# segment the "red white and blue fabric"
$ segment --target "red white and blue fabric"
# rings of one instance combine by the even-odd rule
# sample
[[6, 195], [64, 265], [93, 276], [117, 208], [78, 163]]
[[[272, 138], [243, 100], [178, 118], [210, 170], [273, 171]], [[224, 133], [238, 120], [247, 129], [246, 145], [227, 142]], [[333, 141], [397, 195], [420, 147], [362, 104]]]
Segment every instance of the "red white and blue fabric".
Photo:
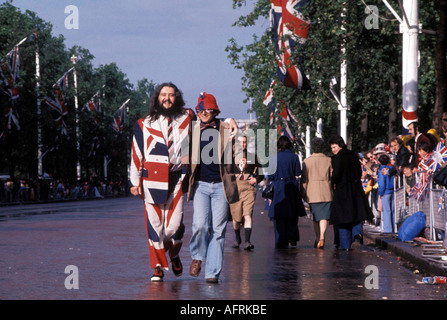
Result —
[[17, 80], [19, 77], [19, 67], [20, 63], [19, 54], [19, 49], [20, 48], [16, 47], [8, 53], [5, 60], [0, 63], [0, 87], [4, 93], [8, 95], [12, 100], [18, 99], [19, 95], [19, 91], [17, 87]]
[[19, 98], [19, 91], [17, 87], [17, 80], [19, 77], [19, 51], [18, 47], [16, 47], [8, 53], [3, 61], [0, 62], [0, 90], [7, 95], [10, 99], [10, 105], [7, 111], [4, 115], [6, 122], [3, 130], [0, 134], [0, 140], [5, 139], [12, 131], [15, 126], [16, 131], [21, 129], [19, 122], [19, 116], [16, 110], [17, 99]]
[[52, 115], [54, 121], [58, 123], [60, 132], [63, 135], [68, 135], [67, 126], [67, 122], [68, 110], [66, 97], [63, 93], [63, 89], [66, 89], [68, 86], [68, 74], [75, 68], [70, 68], [53, 86], [53, 91], [55, 99], [48, 97], [44, 97], [43, 100], [50, 107], [50, 111]]
[[168, 119], [162, 116], [156, 121], [151, 121], [147, 118], [142, 118], [137, 121], [134, 127], [134, 134], [132, 148], [132, 155], [130, 171], [130, 179], [133, 186], [139, 185], [142, 178], [142, 187], [144, 191], [144, 199], [147, 203], [158, 204], [166, 203], [168, 198], [168, 191], [169, 171], [182, 171], [182, 181], [186, 172], [189, 159], [189, 137], [191, 128], [190, 124], [192, 117], [192, 112], [189, 108], [187, 113], [178, 117], [174, 118], [172, 122], [173, 126], [173, 164], [170, 169], [169, 153], [168, 146]]
[[[68, 114], [68, 109], [64, 98], [60, 99], [57, 101], [48, 97], [44, 97], [43, 99], [45, 103], [49, 106], [51, 110], [50, 111], [54, 121], [59, 125], [59, 129], [62, 135], [68, 135], [67, 128], [66, 118]], [[55, 93], [60, 97], [61, 93], [59, 92]]]
[[86, 110], [90, 112], [101, 112], [100, 103], [100, 91], [98, 91], [84, 106], [82, 110]]
[[278, 66], [278, 75], [281, 81], [285, 86], [298, 89], [309, 89], [310, 87], [308, 80], [299, 66], [302, 62], [302, 56], [297, 62], [293, 61], [292, 54], [296, 51], [303, 51], [304, 45], [308, 35], [310, 24], [303, 16], [300, 10], [305, 6], [310, 3], [310, 0], [271, 0], [272, 7], [270, 20], [273, 31], [273, 38]]
[[441, 142], [439, 142], [433, 151], [420, 161], [418, 165], [418, 181], [412, 189], [409, 194], [411, 197], [415, 198], [420, 202], [425, 200], [429, 194], [430, 189], [429, 187], [431, 183], [432, 179], [432, 173], [441, 167], [442, 164], [447, 161], [447, 147]]
[[[164, 241], [171, 241], [175, 244], [181, 242], [182, 235], [175, 237], [182, 227], [184, 197], [182, 189], [182, 184], [186, 175], [189, 158], [189, 140], [193, 115], [192, 111], [188, 108], [187, 113], [174, 118], [169, 124], [168, 118], [161, 116], [157, 121], [151, 121], [147, 118], [142, 118], [137, 121], [134, 127], [134, 134], [132, 146], [132, 155], [130, 171], [130, 180], [133, 186], [141, 185], [143, 191], [147, 233], [151, 268], [159, 266], [167, 270], [169, 267], [164, 247]], [[173, 137], [171, 162], [169, 155], [169, 136]], [[178, 172], [178, 180], [169, 179], [170, 172]]]
[[276, 129], [278, 134], [286, 136], [293, 141], [296, 140], [289, 125], [289, 122], [292, 121], [299, 125], [299, 123], [297, 119], [290, 110], [290, 109], [286, 107], [284, 103], [279, 104], [279, 112], [276, 117], [278, 106], [274, 98], [274, 88], [276, 85], [276, 81], [273, 80], [264, 98], [263, 103], [270, 111], [270, 126], [274, 126], [276, 122]]
[[274, 80], [272, 81], [271, 82], [269, 88], [266, 93], [263, 100], [263, 104], [269, 109], [270, 113], [270, 125], [272, 126], [274, 123], [274, 119], [276, 108], [275, 101], [273, 97], [273, 94], [274, 88], [276, 85], [276, 81]]
[[115, 131], [115, 132], [119, 133], [123, 131], [124, 127], [125, 119], [125, 105], [122, 105], [115, 113], [113, 118], [113, 122], [112, 127]]

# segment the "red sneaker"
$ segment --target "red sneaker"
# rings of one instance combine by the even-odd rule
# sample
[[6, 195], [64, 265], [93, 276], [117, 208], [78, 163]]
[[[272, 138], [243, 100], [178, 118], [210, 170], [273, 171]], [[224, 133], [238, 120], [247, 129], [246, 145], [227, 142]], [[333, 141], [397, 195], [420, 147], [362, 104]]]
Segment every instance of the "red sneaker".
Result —
[[164, 273], [160, 266], [158, 266], [154, 269], [154, 273], [152, 277], [151, 276], [151, 281], [154, 282], [159, 282], [163, 281]]
[[174, 258], [171, 258], [172, 270], [175, 276], [179, 276], [182, 274], [183, 268], [180, 258], [178, 256]]

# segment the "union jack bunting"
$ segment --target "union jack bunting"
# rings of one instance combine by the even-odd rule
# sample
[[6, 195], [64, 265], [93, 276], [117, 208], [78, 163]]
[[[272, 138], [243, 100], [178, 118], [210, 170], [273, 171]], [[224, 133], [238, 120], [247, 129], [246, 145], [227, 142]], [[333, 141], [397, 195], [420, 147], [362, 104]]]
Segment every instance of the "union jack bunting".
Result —
[[67, 106], [65, 102], [65, 100], [60, 100], [56, 101], [48, 97], [44, 97], [43, 100], [50, 108], [51, 114], [53, 118], [53, 119], [59, 126], [60, 133], [64, 135], [68, 135], [67, 126], [67, 119], [68, 111]]
[[82, 110], [82, 111], [87, 110], [85, 111], [96, 112], [101, 112], [100, 95], [100, 91], [98, 91], [84, 106]]
[[17, 45], [13, 50], [12, 49], [0, 63], [0, 90], [10, 98], [10, 105], [5, 108], [4, 116], [6, 119], [3, 130], [0, 134], [0, 140], [4, 140], [11, 133], [13, 129], [20, 130], [19, 120], [19, 116], [16, 110], [16, 106], [19, 95], [19, 91], [17, 87], [17, 80], [19, 77], [19, 50]]
[[75, 68], [73, 67], [66, 72], [53, 86], [53, 90], [56, 100], [49, 97], [44, 97], [43, 100], [50, 108], [51, 113], [54, 121], [58, 123], [59, 127], [60, 133], [64, 135], [68, 135], [67, 126], [67, 119], [68, 113], [67, 100], [63, 92], [68, 86], [68, 74]]
[[73, 69], [74, 71], [74, 67], [73, 67], [66, 72], [64, 74], [53, 86], [53, 88], [66, 89], [68, 86], [68, 75]]
[[116, 111], [114, 115], [113, 120], [112, 128], [118, 133], [122, 132], [124, 128], [125, 118], [125, 103]]
[[287, 87], [299, 89], [309, 89], [310, 85], [308, 80], [299, 66], [302, 62], [302, 56], [296, 63], [292, 58], [293, 51], [302, 51], [309, 32], [310, 22], [305, 19], [300, 10], [312, 1], [308, 0], [271, 0], [271, 12], [270, 19], [273, 32], [273, 38], [278, 66], [278, 75], [282, 83]]
[[269, 88], [265, 95], [264, 100], [263, 98], [263, 103], [270, 111], [270, 125], [272, 126], [274, 122], [274, 118], [275, 110], [276, 110], [275, 103], [273, 97], [273, 88], [275, 87], [276, 83], [277, 82], [273, 80], [271, 83]]
[[279, 106], [280, 109], [277, 117], [275, 115], [277, 111], [278, 107], [273, 96], [274, 88], [276, 84], [276, 81], [272, 81], [270, 86], [264, 98], [263, 103], [270, 111], [270, 125], [273, 127], [276, 121], [276, 128], [279, 135], [284, 135], [293, 141], [296, 140], [289, 125], [289, 121], [293, 121], [298, 124], [298, 120], [286, 106], [283, 102]]
[[20, 48], [16, 47], [8, 53], [5, 60], [0, 63], [0, 86], [3, 92], [9, 96], [13, 100], [18, 99], [19, 95], [19, 91], [16, 85], [17, 80], [19, 77], [19, 49]]
[[440, 141], [436, 146], [432, 153], [431, 153], [421, 160], [418, 166], [418, 181], [409, 194], [410, 196], [415, 198], [421, 202], [425, 200], [429, 193], [430, 188], [429, 187], [432, 180], [432, 173], [441, 167], [442, 164], [447, 161], [447, 147]]

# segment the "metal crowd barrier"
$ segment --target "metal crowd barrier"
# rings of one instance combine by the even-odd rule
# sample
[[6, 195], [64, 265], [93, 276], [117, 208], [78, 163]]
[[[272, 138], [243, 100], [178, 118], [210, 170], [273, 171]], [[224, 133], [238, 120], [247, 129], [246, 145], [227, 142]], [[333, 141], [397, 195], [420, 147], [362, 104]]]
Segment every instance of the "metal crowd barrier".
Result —
[[406, 190], [407, 186], [404, 179], [398, 177], [395, 186], [394, 196], [395, 206], [394, 222], [396, 233], [404, 220], [416, 212], [421, 211], [426, 215], [426, 231], [425, 235], [428, 240], [440, 241], [444, 239], [446, 234], [447, 200], [447, 193], [446, 188], [438, 186], [431, 181], [429, 187], [429, 194], [423, 201], [419, 202], [415, 199], [407, 195]]

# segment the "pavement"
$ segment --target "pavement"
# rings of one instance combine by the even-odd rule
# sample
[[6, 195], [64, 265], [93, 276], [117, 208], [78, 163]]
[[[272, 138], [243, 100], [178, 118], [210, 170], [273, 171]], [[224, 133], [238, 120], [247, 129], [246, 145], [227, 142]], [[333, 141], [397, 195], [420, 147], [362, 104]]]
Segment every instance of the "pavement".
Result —
[[[191, 256], [188, 245], [191, 233], [193, 207], [191, 203], [185, 203], [185, 243], [180, 254], [186, 272], [179, 278], [168, 270], [162, 283], [150, 282], [152, 271], [149, 266], [146, 232], [142, 218], [142, 204], [139, 198], [128, 197], [113, 199], [100, 199], [92, 201], [69, 201], [61, 203], [45, 203], [0, 207], [0, 226], [2, 258], [0, 262], [0, 300], [39, 300], [43, 299], [70, 300], [158, 300], [178, 300], [177, 308], [193, 300], [246, 301], [347, 300], [432, 300], [445, 300], [447, 296], [446, 286], [416, 285], [425, 276], [441, 275], [438, 265], [422, 256], [424, 246], [414, 243], [402, 243], [393, 237], [377, 234], [373, 228], [365, 224], [365, 244], [348, 253], [334, 250], [332, 227], [327, 228], [325, 250], [314, 249], [315, 236], [311, 219], [303, 218], [299, 220], [300, 239], [298, 246], [285, 249], [274, 249], [273, 223], [268, 219], [264, 200], [259, 196], [255, 204], [254, 217], [255, 228], [251, 239], [255, 247], [252, 251], [232, 248], [234, 234], [230, 221], [227, 227], [224, 266], [219, 285], [211, 285], [205, 282], [203, 273], [198, 278], [190, 276], [188, 272]], [[71, 273], [78, 275], [79, 289], [73, 290], [67, 288], [68, 268], [76, 267], [78, 271]], [[370, 288], [370, 276], [364, 271], [371, 266], [376, 266], [378, 287]], [[276, 310], [269, 307], [269, 314]], [[174, 313], [179, 309], [173, 308]]]
[[[364, 228], [364, 237], [365, 243], [373, 244], [380, 248], [388, 251], [409, 262], [415, 273], [423, 273], [432, 275], [447, 276], [447, 250], [441, 240], [434, 243], [426, 243], [419, 241], [409, 241], [403, 242], [398, 238], [397, 234], [381, 234], [377, 227], [365, 223]], [[16, 207], [26, 205], [36, 204], [38, 202], [29, 202], [25, 203], [15, 202], [6, 203], [0, 202], [0, 207]], [[79, 200], [54, 200], [52, 201], [44, 201], [38, 203], [40, 204], [65, 203]], [[263, 212], [262, 204], [258, 210]], [[96, 199], [84, 199], [87, 200], [98, 200]], [[263, 199], [259, 202], [263, 203]]]
[[382, 234], [372, 225], [364, 224], [364, 237], [365, 241], [373, 242], [377, 246], [385, 250], [389, 251], [406, 260], [412, 265], [415, 273], [424, 273], [432, 275], [447, 276], [447, 251], [441, 241], [436, 241], [432, 243], [420, 241], [401, 241], [396, 234]]

